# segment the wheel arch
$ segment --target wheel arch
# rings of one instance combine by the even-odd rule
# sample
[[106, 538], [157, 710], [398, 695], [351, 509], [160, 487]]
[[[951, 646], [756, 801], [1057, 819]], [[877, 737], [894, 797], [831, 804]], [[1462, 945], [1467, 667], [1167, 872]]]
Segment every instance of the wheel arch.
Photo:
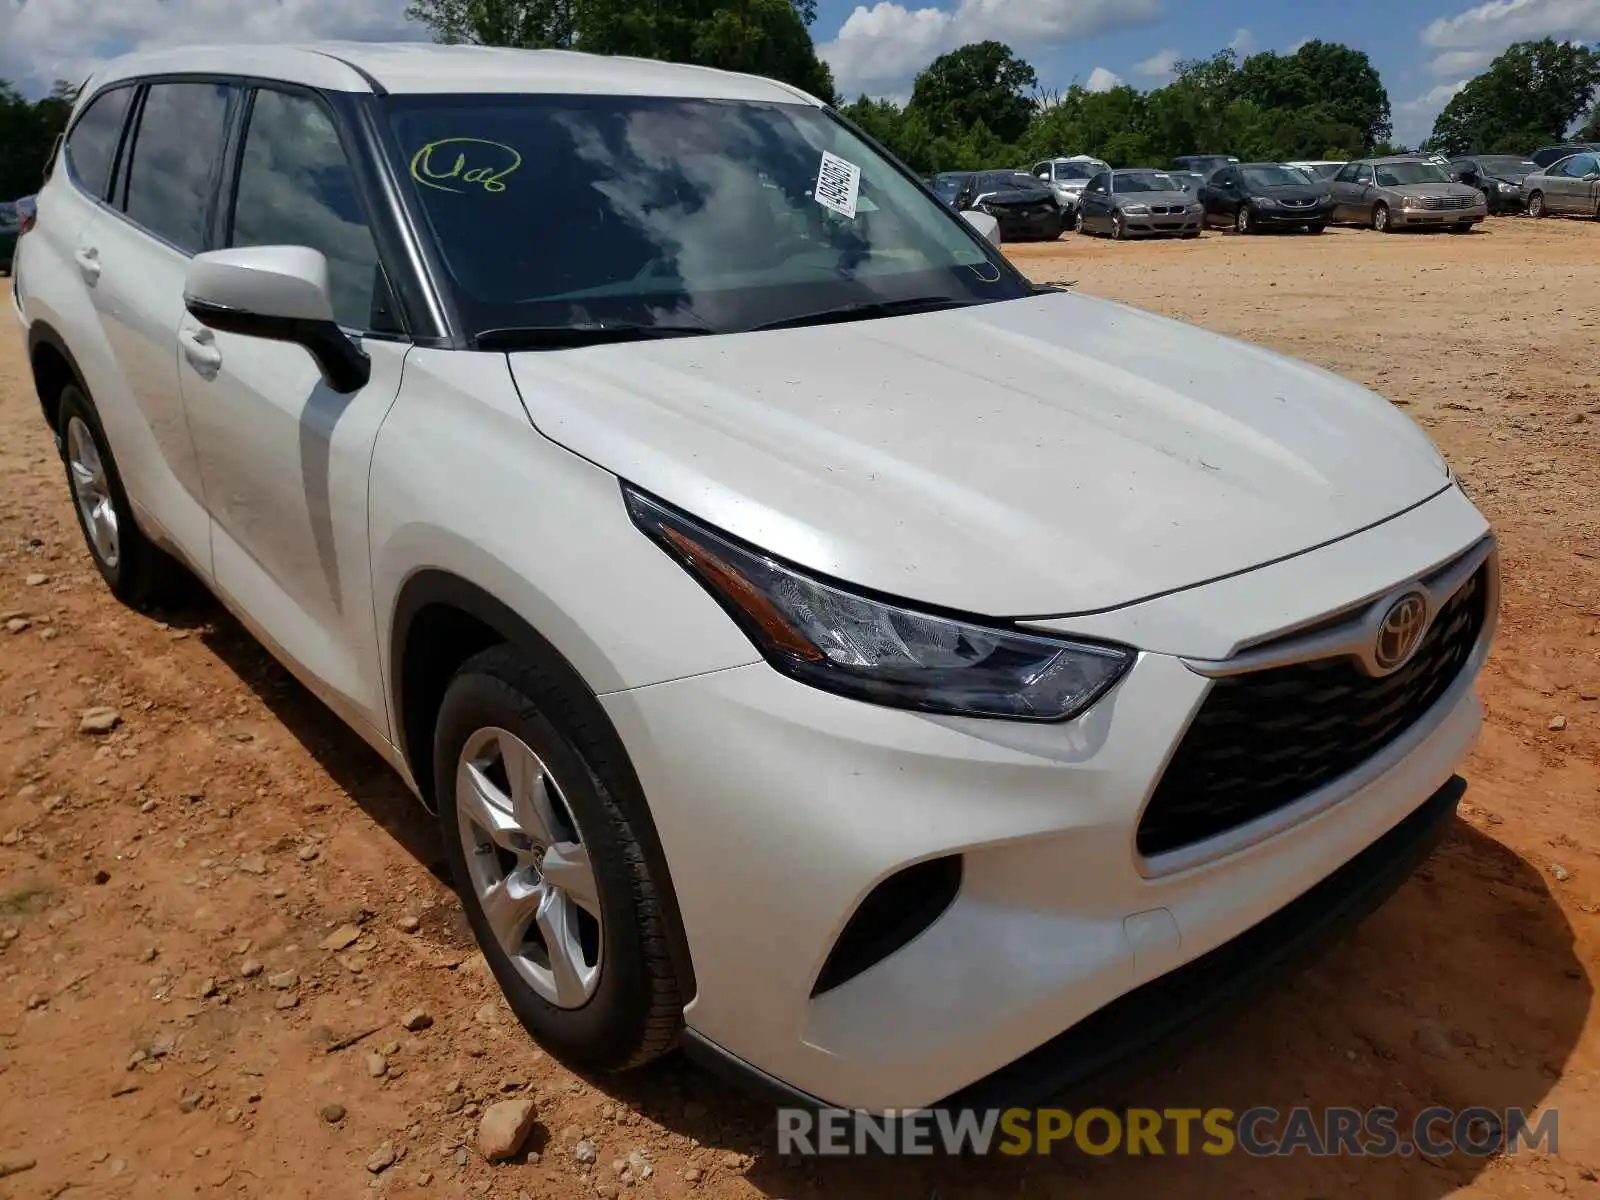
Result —
[[35, 320], [28, 327], [28, 359], [41, 409], [53, 435], [57, 433], [59, 425], [60, 394], [65, 385], [76, 385], [88, 395], [88, 390], [83, 382], [83, 374], [65, 341], [55, 328], [43, 320]]
[[624, 791], [615, 796], [642, 848], [666, 917], [669, 951], [686, 1005], [696, 992], [693, 966], [671, 872], [652, 814], [626, 748], [594, 692], [564, 655], [522, 616], [484, 589], [449, 570], [425, 569], [408, 577], [397, 595], [390, 635], [390, 688], [398, 747], [426, 804], [434, 806], [433, 724], [446, 687], [461, 663], [483, 649], [505, 642], [558, 678], [580, 702], [592, 733], [600, 740], [610, 761], [626, 774]]

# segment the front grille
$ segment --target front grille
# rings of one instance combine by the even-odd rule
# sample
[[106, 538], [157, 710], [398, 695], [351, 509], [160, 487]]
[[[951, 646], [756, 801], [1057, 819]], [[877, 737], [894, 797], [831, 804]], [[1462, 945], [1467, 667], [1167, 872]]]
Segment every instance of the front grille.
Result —
[[1314, 206], [1318, 202], [1314, 199], [1286, 199], [1279, 202], [1287, 207], [1298, 208], [1308, 208]]
[[1483, 566], [1442, 607], [1409, 663], [1382, 679], [1370, 677], [1351, 658], [1323, 659], [1216, 679], [1168, 766], [1140, 821], [1135, 842], [1142, 855], [1152, 856], [1194, 844], [1260, 818], [1332, 782], [1366, 762], [1410, 728], [1442, 698], [1469, 659], [1487, 620], [1488, 568]]
[[1433, 210], [1456, 210], [1468, 208], [1473, 202], [1470, 198], [1464, 197], [1453, 196], [1449, 197], [1423, 197], [1420, 202], [1422, 208]]
[[1182, 214], [1186, 209], [1182, 206], [1151, 205], [1150, 211], [1154, 215], [1177, 215]]

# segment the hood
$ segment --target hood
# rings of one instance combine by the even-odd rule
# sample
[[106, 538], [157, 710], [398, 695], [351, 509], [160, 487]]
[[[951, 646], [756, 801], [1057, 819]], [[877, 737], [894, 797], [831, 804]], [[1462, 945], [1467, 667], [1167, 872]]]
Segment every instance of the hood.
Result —
[[1422, 432], [1383, 399], [1339, 377], [1260, 348], [1106, 301], [1060, 293], [956, 310], [815, 327], [509, 355], [512, 374], [535, 426], [556, 442], [713, 525], [815, 571], [894, 596], [988, 616], [1059, 615], [1109, 608], [1256, 566], [1349, 535], [1410, 507], [1448, 485], [1446, 466]]
[[1464, 184], [1452, 182], [1436, 183], [1403, 184], [1395, 186], [1381, 185], [1381, 190], [1393, 192], [1401, 195], [1420, 198], [1431, 197], [1466, 197], [1476, 199], [1480, 194], [1476, 189]]
[[1039, 189], [1025, 188], [1010, 188], [980, 189], [975, 196], [975, 202], [987, 203], [1011, 206], [1022, 206], [1053, 202], [1054, 198], [1052, 191], [1048, 187], [1041, 185]]
[[1281, 201], [1317, 201], [1327, 194], [1328, 188], [1307, 184], [1305, 185], [1285, 185], [1252, 189], [1250, 194]]
[[1186, 205], [1194, 200], [1193, 193], [1186, 191], [1157, 191], [1153, 192], [1113, 193], [1112, 201], [1118, 205], [1135, 204], [1158, 205]]

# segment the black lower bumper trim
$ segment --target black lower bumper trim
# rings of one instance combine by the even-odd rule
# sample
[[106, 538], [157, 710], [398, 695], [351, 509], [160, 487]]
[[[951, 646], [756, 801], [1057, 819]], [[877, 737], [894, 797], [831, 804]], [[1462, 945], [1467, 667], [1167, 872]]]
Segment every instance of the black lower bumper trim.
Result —
[[[1082, 1090], [1121, 1071], [1136, 1067], [1153, 1051], [1260, 996], [1269, 979], [1297, 968], [1317, 946], [1350, 928], [1383, 904], [1433, 851], [1451, 822], [1467, 785], [1458, 775], [1439, 788], [1428, 800], [1375, 843], [1292, 902], [1218, 948], [1122, 996], [1034, 1050], [932, 1106], [936, 1108], [983, 1108], [1027, 1105]], [[819, 1107], [826, 1103], [751, 1066], [691, 1031], [686, 1031], [685, 1050], [708, 1069], [780, 1106]]]

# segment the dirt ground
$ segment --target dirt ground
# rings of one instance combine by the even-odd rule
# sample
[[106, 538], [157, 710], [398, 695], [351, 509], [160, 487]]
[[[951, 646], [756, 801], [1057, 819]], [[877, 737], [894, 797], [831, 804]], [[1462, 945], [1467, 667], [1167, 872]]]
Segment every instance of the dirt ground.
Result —
[[[389, 1196], [892, 1197], [1244, 1197], [1600, 1195], [1600, 1035], [1590, 1009], [1600, 962], [1600, 330], [1600, 230], [1587, 223], [1498, 218], [1473, 236], [1329, 234], [1121, 245], [1078, 237], [1012, 250], [1031, 274], [1200, 323], [1311, 360], [1379, 390], [1431, 430], [1496, 526], [1503, 544], [1503, 624], [1482, 686], [1489, 724], [1465, 772], [1471, 785], [1463, 818], [1428, 866], [1352, 937], [1210, 1040], [1150, 1069], [1124, 1101], [1147, 1106], [1392, 1105], [1406, 1117], [1431, 1104], [1559, 1109], [1560, 1152], [1498, 1159], [1102, 1158], [785, 1162], [775, 1154], [770, 1112], [679, 1061], [621, 1079], [581, 1079], [542, 1055], [512, 1021], [472, 946], [440, 868], [431, 822], [383, 765], [212, 603], [142, 618], [111, 601], [84, 552], [11, 320], [0, 320], [0, 1173], [0, 1197]], [[533, 1091], [540, 1115], [526, 1160], [492, 1168], [476, 1154], [477, 1112], [494, 1099]], [[121, 723], [106, 735], [79, 731], [85, 709], [114, 707]], [[649, 1160], [650, 1176], [630, 1185], [615, 1169], [633, 1150]], [[594, 1166], [576, 1161], [579, 1138], [596, 1143]], [[432, 1025], [408, 1032], [403, 1018], [420, 1008]]]

